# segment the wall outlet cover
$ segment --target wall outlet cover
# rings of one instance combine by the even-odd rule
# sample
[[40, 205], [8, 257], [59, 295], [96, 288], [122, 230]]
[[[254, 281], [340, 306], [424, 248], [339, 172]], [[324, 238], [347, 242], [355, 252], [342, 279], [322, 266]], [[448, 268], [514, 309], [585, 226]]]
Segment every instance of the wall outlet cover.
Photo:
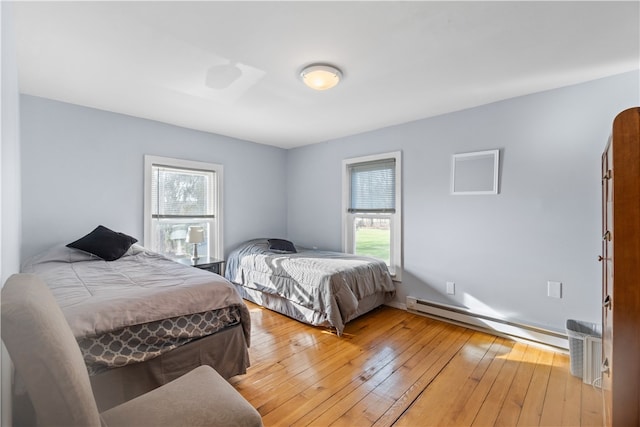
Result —
[[561, 282], [553, 281], [549, 281], [547, 282], [548, 290], [548, 296], [554, 298], [562, 298], [562, 284]]
[[446, 293], [450, 295], [454, 295], [455, 293], [455, 282], [446, 282]]

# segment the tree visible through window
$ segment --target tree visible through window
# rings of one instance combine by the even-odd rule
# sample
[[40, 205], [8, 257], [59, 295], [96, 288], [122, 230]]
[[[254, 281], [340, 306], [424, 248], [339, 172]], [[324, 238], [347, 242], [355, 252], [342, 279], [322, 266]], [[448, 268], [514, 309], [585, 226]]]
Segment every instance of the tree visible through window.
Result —
[[217, 213], [219, 209], [218, 193], [220, 166], [172, 159], [155, 158], [147, 155], [146, 160], [148, 172], [147, 185], [150, 193], [146, 199], [149, 206], [145, 206], [146, 215], [145, 222], [145, 246], [170, 258], [181, 258], [192, 257], [193, 245], [185, 243], [189, 226], [201, 226], [205, 231], [205, 241], [198, 244], [198, 253], [202, 256], [218, 257], [221, 245], [219, 241], [219, 219]]

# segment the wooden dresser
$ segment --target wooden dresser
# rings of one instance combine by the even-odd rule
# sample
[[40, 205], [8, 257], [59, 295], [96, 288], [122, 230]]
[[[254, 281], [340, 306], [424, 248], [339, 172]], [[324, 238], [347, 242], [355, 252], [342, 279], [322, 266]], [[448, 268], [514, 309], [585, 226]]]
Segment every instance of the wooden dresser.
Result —
[[602, 383], [605, 426], [640, 426], [640, 108], [632, 108], [622, 112], [614, 119], [612, 136], [602, 156], [603, 236], [603, 253], [600, 258], [603, 268], [603, 364]]

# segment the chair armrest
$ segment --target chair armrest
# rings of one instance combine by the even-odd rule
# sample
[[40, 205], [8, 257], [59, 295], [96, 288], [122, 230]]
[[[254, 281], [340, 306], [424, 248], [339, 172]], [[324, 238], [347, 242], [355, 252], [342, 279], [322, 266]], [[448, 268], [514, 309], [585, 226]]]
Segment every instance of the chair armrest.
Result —
[[223, 378], [210, 366], [200, 366], [181, 377], [147, 393], [101, 413], [103, 424], [110, 427], [121, 426], [149, 426], [162, 427], [189, 426], [217, 426], [262, 427], [261, 415]]

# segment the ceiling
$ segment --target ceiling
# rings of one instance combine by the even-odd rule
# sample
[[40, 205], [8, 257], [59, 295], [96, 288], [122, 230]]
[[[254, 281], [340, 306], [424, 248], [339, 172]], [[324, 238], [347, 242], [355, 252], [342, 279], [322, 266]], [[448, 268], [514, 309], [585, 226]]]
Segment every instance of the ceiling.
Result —
[[[284, 148], [290, 148], [319, 142], [628, 71], [640, 68], [640, 2], [469, 2], [263, 1], [59, 2], [15, 2], [14, 12], [20, 92]], [[303, 66], [319, 62], [330, 63], [342, 69], [344, 80], [330, 91], [315, 91], [303, 85], [297, 75]]]

